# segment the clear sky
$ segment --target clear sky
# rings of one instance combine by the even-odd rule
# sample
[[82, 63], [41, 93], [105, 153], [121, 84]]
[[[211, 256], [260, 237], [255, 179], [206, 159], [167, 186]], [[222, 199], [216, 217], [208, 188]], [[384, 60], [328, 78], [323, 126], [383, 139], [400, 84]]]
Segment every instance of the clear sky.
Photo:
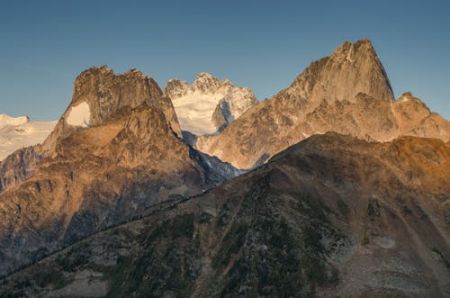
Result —
[[289, 1], [239, 0], [216, 1], [172, 0], [168, 1], [50, 0], [0, 0], [0, 112], [15, 115], [27, 114], [36, 119], [57, 119], [70, 101], [74, 80], [78, 73], [91, 66], [107, 64], [117, 72], [122, 72], [130, 68], [137, 68], [156, 79], [163, 88], [168, 79], [175, 78], [191, 81], [199, 71], [207, 71], [221, 78], [228, 78], [239, 85], [251, 87], [259, 99], [271, 96], [286, 86], [312, 61], [330, 53], [345, 40], [355, 40], [366, 37], [371, 39], [388, 73], [396, 95], [409, 91], [422, 98], [433, 110], [450, 120], [450, 1], [417, 1], [411, 0], [359, 1]]

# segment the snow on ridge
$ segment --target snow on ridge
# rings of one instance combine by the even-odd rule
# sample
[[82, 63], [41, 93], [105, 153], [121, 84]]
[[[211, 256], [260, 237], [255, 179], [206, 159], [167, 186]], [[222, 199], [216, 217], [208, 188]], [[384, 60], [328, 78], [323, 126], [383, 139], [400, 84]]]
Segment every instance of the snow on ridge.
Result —
[[29, 117], [25, 116], [13, 117], [6, 114], [0, 114], [0, 128], [7, 126], [16, 126], [25, 124], [29, 122]]
[[90, 123], [91, 116], [89, 104], [86, 102], [82, 102], [75, 106], [71, 107], [65, 119], [67, 123], [68, 124], [72, 126], [87, 127], [91, 124]]
[[[29, 121], [26, 116], [27, 121], [26, 123], [22, 117], [22, 121], [13, 122], [17, 125], [12, 125], [0, 126], [0, 161], [2, 160], [15, 151], [22, 148], [42, 143], [52, 131], [58, 121]], [[4, 118], [0, 116], [0, 123]], [[23, 124], [17, 124], [19, 122]]]
[[228, 102], [232, 120], [236, 119], [242, 114], [251, 106], [256, 103], [256, 98], [250, 89], [236, 86], [229, 79], [221, 80], [209, 73], [205, 72], [201, 72], [196, 77], [194, 81], [190, 84], [181, 80], [169, 80], [165, 92], [172, 100], [182, 130], [190, 132], [197, 135], [206, 135], [216, 133], [219, 127], [216, 127], [212, 118], [214, 113], [222, 101]]
[[223, 97], [221, 94], [211, 95], [206, 95], [201, 92], [190, 92], [183, 96], [173, 99], [173, 103], [178, 119], [183, 130], [185, 130], [197, 135], [213, 134], [217, 129], [211, 120], [212, 114], [218, 103]]

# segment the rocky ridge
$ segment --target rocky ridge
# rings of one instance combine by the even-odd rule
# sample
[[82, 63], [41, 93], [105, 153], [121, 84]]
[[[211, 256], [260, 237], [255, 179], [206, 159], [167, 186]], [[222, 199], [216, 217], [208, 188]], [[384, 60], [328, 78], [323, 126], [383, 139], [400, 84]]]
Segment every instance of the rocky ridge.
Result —
[[408, 135], [437, 138], [446, 141], [450, 139], [450, 122], [429, 110], [424, 103], [408, 92], [397, 100], [394, 99], [392, 89], [384, 69], [370, 41], [361, 40], [354, 43], [346, 42], [334, 51], [332, 55], [312, 63], [303, 73], [299, 75], [289, 87], [281, 91], [273, 97], [257, 104], [217, 135], [199, 137], [195, 146], [201, 151], [230, 163], [241, 169], [249, 169], [264, 163], [268, 158], [294, 144], [312, 135], [333, 131], [369, 140], [388, 141], [402, 135]]
[[387, 143], [370, 142], [332, 133], [311, 137], [277, 155], [263, 166], [201, 195], [176, 203], [157, 207], [146, 217], [97, 234], [1, 281], [0, 294], [36, 297], [41, 295], [58, 296], [123, 296], [152, 294], [156, 296], [223, 297], [245, 296], [394, 297], [446, 297], [450, 293], [449, 274], [450, 233], [448, 227], [450, 183], [450, 147], [439, 140], [413, 137], [403, 137]]
[[[136, 70], [117, 75], [106, 67], [90, 68], [76, 79], [73, 100], [44, 144], [17, 151], [0, 164], [0, 275], [10, 275], [0, 280], [0, 296], [138, 296], [152, 293], [156, 296], [230, 297], [239, 296], [305, 296], [446, 297], [450, 293], [449, 266], [450, 133], [449, 122], [429, 110], [421, 100], [408, 93], [395, 100], [383, 67], [369, 40], [346, 42], [330, 56], [313, 63], [287, 88], [270, 99], [251, 107], [227, 125], [219, 127], [230, 111], [230, 105], [210, 96], [210, 90], [221, 90], [221, 81], [206, 74], [200, 74], [195, 92], [207, 97], [188, 96], [192, 105], [199, 99], [208, 101], [208, 112], [218, 113], [214, 136], [190, 136], [198, 148], [217, 157], [207, 155], [189, 146], [171, 97], [186, 98], [187, 83], [175, 81], [162, 93], [155, 81]], [[227, 160], [242, 169], [257, 168], [220, 186], [209, 188], [243, 173], [220, 160]], [[336, 131], [346, 134], [326, 133]]]
[[0, 275], [4, 275], [67, 245], [114, 224], [126, 221], [141, 214], [152, 205], [168, 199], [196, 194], [239, 173], [232, 167], [196, 151], [180, 141], [181, 133], [170, 99], [164, 96], [155, 81], [139, 72], [134, 70], [118, 75], [105, 67], [86, 70], [76, 80], [72, 102], [57, 124], [53, 132], [42, 145], [17, 151], [0, 165], [3, 172], [0, 202]]

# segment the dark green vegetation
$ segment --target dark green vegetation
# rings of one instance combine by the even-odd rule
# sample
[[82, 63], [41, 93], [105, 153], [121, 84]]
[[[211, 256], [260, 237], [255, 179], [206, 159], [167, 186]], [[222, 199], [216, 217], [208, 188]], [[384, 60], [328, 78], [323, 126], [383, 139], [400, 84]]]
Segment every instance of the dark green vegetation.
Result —
[[[75, 280], [76, 273], [88, 270], [99, 274], [98, 279], [108, 282], [109, 288], [103, 295], [110, 297], [124, 297], [137, 296], [160, 297], [165, 295], [183, 297], [192, 295], [221, 297], [250, 296], [272, 296], [293, 297], [314, 296], [317, 287], [332, 286], [339, 282], [338, 272], [326, 259], [338, 250], [347, 240], [328, 221], [328, 211], [317, 198], [307, 193], [285, 192], [272, 186], [270, 180], [274, 173], [268, 172], [254, 182], [250, 180], [247, 191], [227, 198], [222, 198], [213, 192], [204, 198], [193, 199], [174, 208], [119, 228], [112, 229], [101, 239], [87, 240], [58, 254], [53, 260], [44, 260], [44, 264], [51, 261], [52, 266], [43, 266], [29, 277], [33, 282], [32, 288], [60, 290]], [[26, 295], [23, 285], [15, 284], [15, 294], [19, 296]]]
[[[290, 149], [258, 169], [195, 197], [153, 208], [144, 217], [94, 235], [0, 281], [0, 297], [81, 296], [132, 297], [358, 297], [445, 297], [446, 281], [449, 274], [449, 257], [444, 226], [438, 226], [448, 213], [448, 206], [440, 204], [450, 191], [448, 177], [441, 175], [427, 184], [428, 176], [417, 176], [424, 169], [433, 168], [432, 173], [444, 173], [450, 163], [450, 151], [440, 143], [428, 140], [401, 140], [393, 145], [357, 141], [351, 138], [330, 134], [311, 138]], [[404, 163], [395, 155], [386, 157], [386, 152], [393, 152], [389, 146], [397, 146], [405, 156], [410, 149], [437, 152], [435, 158], [419, 158]], [[411, 172], [415, 173], [419, 180], [407, 178]], [[439, 218], [440, 222], [432, 222], [430, 218]]]

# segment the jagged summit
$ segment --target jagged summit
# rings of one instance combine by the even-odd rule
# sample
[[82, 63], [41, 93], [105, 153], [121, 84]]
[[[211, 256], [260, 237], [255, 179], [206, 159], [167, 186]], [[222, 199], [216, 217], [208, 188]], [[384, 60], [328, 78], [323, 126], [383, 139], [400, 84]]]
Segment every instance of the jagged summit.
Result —
[[301, 73], [289, 87], [281, 92], [283, 96], [296, 97], [300, 96], [311, 101], [319, 102], [325, 99], [326, 101], [342, 100], [353, 101], [355, 97], [358, 93], [364, 93], [380, 100], [394, 100], [393, 91], [387, 75], [371, 42], [367, 38], [354, 43], [347, 41], [340, 46], [329, 56], [313, 62], [305, 71]]
[[196, 194], [240, 173], [232, 167], [197, 151], [183, 142], [177, 118], [170, 98], [164, 96], [157, 83], [137, 70], [132, 70], [122, 74], [116, 74], [108, 67], [94, 67], [83, 72], [76, 78], [72, 101], [49, 137], [42, 146], [34, 146], [17, 151], [0, 163], [0, 243], [0, 277], [49, 253], [100, 230], [143, 214], [148, 207], [166, 200], [178, 199]]
[[219, 88], [221, 84], [221, 81], [216, 77], [209, 73], [205, 72], [200, 72], [196, 77], [196, 78], [193, 83], [193, 85], [199, 89], [207, 92]]
[[450, 137], [450, 123], [438, 115], [430, 111], [420, 100], [409, 94], [403, 95], [399, 100], [395, 100], [389, 79], [370, 40], [364, 39], [356, 42], [345, 42], [333, 51], [331, 55], [315, 61], [298, 76], [291, 85], [271, 98], [252, 107], [247, 112], [218, 135], [199, 138], [196, 143], [198, 149], [233, 164], [236, 168], [247, 169], [260, 165], [274, 154], [312, 135], [333, 131], [358, 137], [367, 140], [389, 141], [401, 135], [409, 135], [440, 138], [446, 142]]
[[[237, 87], [227, 80], [221, 80], [207, 73], [200, 73], [191, 84], [172, 79], [163, 93], [155, 81], [134, 68], [119, 75], [105, 66], [88, 69], [77, 78], [72, 101], [44, 146], [34, 146], [17, 151], [0, 164], [0, 296], [145, 296], [150, 292], [156, 296], [171, 296], [180, 293], [184, 296], [314, 296], [371, 297], [402, 296], [439, 297], [449, 293], [448, 275], [449, 245], [448, 225], [450, 182], [450, 148], [445, 144], [450, 138], [450, 123], [429, 110], [420, 100], [407, 92], [395, 101], [389, 81], [370, 41], [362, 40], [354, 43], [346, 42], [330, 55], [313, 63], [287, 88], [268, 100], [258, 103], [249, 89]], [[211, 127], [214, 135], [190, 136], [197, 149], [182, 136], [171, 97], [175, 103], [184, 130], [205, 135]], [[218, 187], [220, 183], [242, 173], [221, 160], [251, 171]], [[197, 148], [214, 155], [220, 158], [203, 155]]]
[[415, 101], [423, 104], [422, 100], [414, 95], [411, 91], [407, 91], [403, 93], [402, 93], [398, 99], [396, 100], [399, 101], [404, 101], [402, 102], [409, 101]]
[[256, 103], [256, 97], [250, 89], [236, 86], [229, 80], [221, 80], [214, 76], [205, 72], [201, 72], [196, 77], [194, 81], [190, 84], [181, 80], [169, 80], [165, 89], [164, 94], [172, 99], [182, 130], [198, 135], [212, 134], [222, 129], [241, 115], [250, 107]]
[[136, 69], [132, 69], [122, 74], [116, 74], [113, 70], [106, 66], [92, 67], [84, 71], [76, 78], [71, 102], [61, 118], [52, 134], [46, 142], [46, 146], [52, 148], [57, 143], [57, 139], [61, 136], [66, 136], [76, 130], [81, 128], [94, 127], [102, 124], [128, 109], [133, 109], [145, 103], [161, 107], [165, 112], [174, 133], [181, 137], [181, 131], [172, 105], [169, 99], [164, 98], [161, 90], [155, 80]]
[[350, 63], [353, 60], [347, 55], [362, 51], [366, 52], [370, 52], [373, 56], [376, 56], [376, 51], [371, 41], [367, 38], [363, 38], [354, 42], [349, 41], [345, 41], [339, 46], [334, 50], [333, 55], [335, 55], [344, 54]]

